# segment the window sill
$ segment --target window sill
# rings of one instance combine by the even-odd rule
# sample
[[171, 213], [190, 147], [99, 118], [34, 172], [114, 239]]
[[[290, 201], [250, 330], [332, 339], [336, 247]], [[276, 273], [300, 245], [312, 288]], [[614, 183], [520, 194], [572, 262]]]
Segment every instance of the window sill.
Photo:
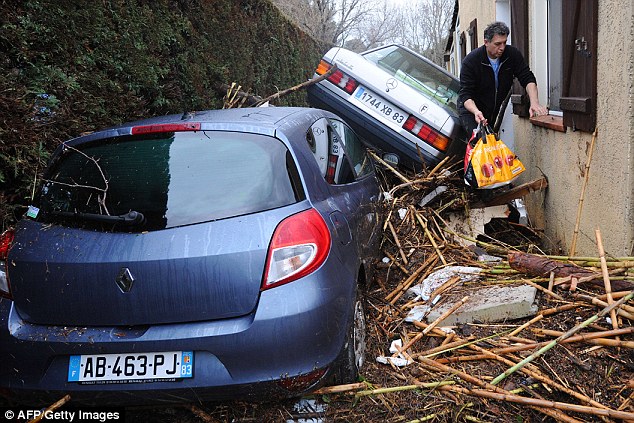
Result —
[[542, 116], [536, 116], [529, 119], [532, 124], [538, 126], [557, 131], [565, 133], [566, 132], [566, 128], [563, 123], [563, 117], [552, 115], [546, 115]]

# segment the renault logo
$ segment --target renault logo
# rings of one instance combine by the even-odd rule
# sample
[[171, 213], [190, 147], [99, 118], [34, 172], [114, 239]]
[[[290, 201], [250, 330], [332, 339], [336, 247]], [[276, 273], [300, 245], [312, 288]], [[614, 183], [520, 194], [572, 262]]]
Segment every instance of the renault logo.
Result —
[[127, 267], [122, 267], [116, 279], [116, 283], [120, 290], [124, 293], [126, 293], [130, 291], [134, 282], [134, 278], [130, 271]]
[[391, 78], [386, 81], [386, 92], [388, 92], [392, 89], [394, 89], [398, 86], [398, 82], [396, 79], [392, 78]]

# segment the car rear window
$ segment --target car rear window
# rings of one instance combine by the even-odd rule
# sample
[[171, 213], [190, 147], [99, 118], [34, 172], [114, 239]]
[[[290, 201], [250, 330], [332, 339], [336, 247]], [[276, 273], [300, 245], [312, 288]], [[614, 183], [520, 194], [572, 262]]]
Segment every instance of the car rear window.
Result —
[[[104, 230], [146, 231], [162, 229], [231, 217], [276, 208], [294, 203], [303, 198], [294, 162], [287, 148], [281, 141], [268, 136], [227, 132], [199, 131], [195, 132], [175, 132], [152, 135], [117, 137], [82, 145], [77, 148], [67, 147], [62, 156], [47, 173], [39, 198], [40, 219], [81, 227], [96, 226]], [[126, 215], [131, 211], [141, 213], [145, 219], [145, 224], [125, 225], [100, 217]]]
[[394, 45], [364, 53], [364, 57], [390, 73], [397, 79], [405, 83], [441, 105], [449, 108], [457, 114], [457, 100], [460, 87], [457, 79], [425, 60], [398, 46]]

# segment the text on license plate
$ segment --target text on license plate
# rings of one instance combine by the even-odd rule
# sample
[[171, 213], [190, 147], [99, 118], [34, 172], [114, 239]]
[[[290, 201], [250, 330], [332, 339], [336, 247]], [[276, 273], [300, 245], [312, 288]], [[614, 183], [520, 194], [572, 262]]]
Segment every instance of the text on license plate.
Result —
[[408, 118], [405, 113], [388, 102], [381, 98], [369, 92], [360, 86], [355, 94], [355, 98], [363, 103], [367, 106], [374, 109], [392, 120], [396, 123], [401, 124]]
[[193, 374], [193, 351], [172, 351], [170, 352], [144, 353], [89, 355], [79, 355], [71, 356], [69, 361], [68, 382], [110, 381], [117, 380], [125, 381], [174, 378], [191, 378]]

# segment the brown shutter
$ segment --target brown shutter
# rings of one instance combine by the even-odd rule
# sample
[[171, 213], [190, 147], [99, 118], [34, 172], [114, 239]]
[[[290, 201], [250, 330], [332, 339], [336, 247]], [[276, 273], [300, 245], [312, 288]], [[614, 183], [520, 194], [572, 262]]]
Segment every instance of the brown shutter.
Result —
[[[510, 0], [511, 12], [511, 44], [519, 50], [527, 61], [528, 59], [529, 48], [528, 35], [528, 0]], [[511, 92], [511, 102], [513, 106], [513, 113], [521, 117], [529, 117], [529, 112], [530, 104], [528, 96], [519, 81], [515, 80]]]
[[477, 37], [478, 39], [477, 26], [477, 19], [475, 19], [470, 23], [469, 27], [468, 32], [470, 36], [471, 45], [470, 46], [471, 50], [474, 50], [478, 48], [478, 42]]
[[467, 54], [466, 49], [466, 38], [464, 30], [462, 33], [461, 31], [460, 39], [459, 43], [460, 43], [461, 60], [465, 58]]
[[565, 126], [578, 130], [590, 132], [594, 131], [596, 123], [597, 83], [597, 34], [598, 0], [563, 0], [562, 7], [563, 84], [560, 102], [560, 107], [563, 112], [563, 121]]

